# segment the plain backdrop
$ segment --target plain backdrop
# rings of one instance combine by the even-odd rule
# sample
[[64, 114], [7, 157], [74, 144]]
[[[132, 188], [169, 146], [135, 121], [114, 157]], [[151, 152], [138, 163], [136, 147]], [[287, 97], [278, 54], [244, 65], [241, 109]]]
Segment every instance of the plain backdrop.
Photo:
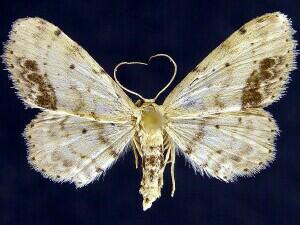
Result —
[[[177, 157], [175, 172], [177, 188], [174, 199], [170, 197], [171, 186], [169, 170], [165, 171], [165, 183], [161, 198], [149, 210], [143, 213], [141, 205], [142, 200], [138, 191], [141, 178], [141, 170], [135, 169], [132, 151], [128, 152], [103, 178], [81, 189], [76, 189], [72, 184], [58, 184], [44, 178], [29, 166], [26, 159], [26, 147], [21, 134], [26, 126], [39, 110], [25, 109], [12, 88], [12, 84], [8, 77], [8, 73], [1, 63], [0, 89], [0, 225], [138, 225], [161, 224], [186, 225], [300, 225], [300, 179], [299, 174], [300, 148], [300, 97], [299, 90], [300, 86], [299, 71], [295, 71], [291, 74], [292, 80], [289, 86], [287, 95], [278, 102], [267, 108], [275, 117], [281, 130], [281, 134], [277, 141], [277, 157], [273, 164], [253, 178], [240, 178], [238, 182], [227, 184], [195, 174], [182, 157]], [[294, 30], [300, 30], [300, 2], [295, 0], [269, 1], [240, 0], [234, 1], [187, 1], [168, 1], [164, 0], [154, 1], [81, 1], [77, 0], [59, 1], [38, 1], [2, 0], [0, 11], [0, 42], [6, 41], [13, 21], [22, 17], [40, 16], [60, 27], [63, 31], [87, 50], [110, 75], [116, 64], [122, 61], [146, 61], [149, 56], [158, 53], [166, 53], [172, 56], [178, 65], [178, 75], [172, 86], [159, 99], [160, 104], [172, 88], [181, 81], [190, 70], [233, 32], [246, 22], [267, 12], [280, 11], [292, 18]], [[119, 75], [121, 80], [126, 86], [139, 92], [146, 97], [152, 97], [169, 80], [172, 68], [167, 60], [154, 60], [150, 67], [133, 66], [122, 69]], [[299, 40], [299, 32], [294, 37]]]

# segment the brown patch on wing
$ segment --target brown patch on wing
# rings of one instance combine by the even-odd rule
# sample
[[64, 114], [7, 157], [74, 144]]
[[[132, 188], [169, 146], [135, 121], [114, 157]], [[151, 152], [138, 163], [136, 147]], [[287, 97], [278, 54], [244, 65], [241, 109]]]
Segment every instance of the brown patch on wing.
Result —
[[70, 55], [78, 55], [82, 58], [84, 59], [85, 58], [84, 55], [82, 51], [83, 51], [81, 47], [78, 44], [74, 43], [73, 45], [67, 46], [66, 47], [66, 54], [68, 55], [72, 54]]
[[228, 51], [232, 49], [232, 44], [228, 39], [224, 41], [219, 47], [222, 51]]
[[[242, 108], [244, 109], [250, 107], [259, 107], [264, 98], [263, 94], [269, 95], [272, 91], [272, 84], [271, 80], [273, 80], [282, 74], [282, 71], [285, 65], [285, 56], [273, 56], [275, 57], [265, 58], [259, 62], [259, 68], [251, 73], [249, 77], [246, 81], [246, 85], [243, 90], [242, 99]], [[263, 85], [263, 89], [261, 88]]]
[[[55, 110], [57, 109], [57, 101], [54, 89], [50, 83], [47, 78], [47, 74], [42, 74], [36, 61], [35, 60], [27, 59], [24, 57], [16, 57], [15, 59], [18, 66], [20, 67], [19, 76], [15, 81], [18, 86], [21, 82], [25, 86], [26, 86], [30, 94], [25, 94], [26, 98], [30, 100], [39, 106], [45, 108]], [[24, 88], [18, 88], [22, 90]]]
[[56, 104], [57, 106], [57, 101], [54, 89], [51, 84], [46, 82], [44, 77], [40, 74], [36, 73], [31, 73], [27, 75], [28, 80], [30, 80], [34, 85], [38, 85], [37, 86], [39, 93], [35, 100], [36, 104], [42, 107], [55, 110], [57, 109]]
[[240, 162], [242, 159], [242, 158], [236, 155], [232, 155], [231, 154], [230, 159], [236, 162]]
[[83, 128], [82, 130], [82, 134], [83, 134], [87, 133], [87, 129]]
[[240, 35], [241, 34], [244, 34], [248, 31], [243, 27], [242, 26], [239, 30]]
[[224, 103], [220, 101], [220, 96], [218, 93], [215, 97], [214, 95], [214, 102], [215, 106], [216, 106], [221, 109], [223, 109], [225, 107]]
[[271, 58], [267, 58], [263, 59], [260, 63], [260, 68], [262, 71], [267, 70], [275, 65], [276, 62], [275, 59]]
[[242, 98], [242, 107], [245, 108], [248, 106], [252, 106], [256, 107], [260, 104], [262, 100], [262, 96], [260, 92], [259, 91], [260, 82], [261, 82], [259, 74], [257, 70], [254, 70], [251, 74], [247, 81], [246, 87], [244, 88]]
[[110, 145], [109, 140], [104, 136], [106, 136], [103, 132], [104, 126], [102, 124], [98, 123], [95, 125], [95, 128], [100, 131], [99, 132], [98, 138], [100, 141], [102, 143], [106, 145]]
[[63, 166], [66, 167], [70, 167], [74, 164], [73, 163], [71, 160], [67, 160], [67, 159], [63, 161]]
[[61, 30], [60, 29], [56, 29], [58, 30], [54, 31], [54, 33], [57, 37], [58, 36], [61, 34]]
[[257, 19], [257, 22], [260, 23], [264, 22], [267, 18], [268, 17], [261, 17]]
[[103, 169], [99, 167], [95, 167], [95, 171], [98, 173], [105, 171]]
[[32, 71], [38, 71], [38, 66], [36, 62], [37, 61], [31, 60], [26, 60], [24, 64], [25, 68]]
[[188, 154], [190, 154], [195, 150], [193, 150], [196, 145], [197, 142], [198, 144], [200, 140], [201, 141], [203, 139], [204, 135], [202, 130], [197, 133], [195, 135], [190, 141], [187, 146], [187, 149], [184, 151]]
[[113, 158], [117, 158], [119, 154], [119, 152], [117, 152], [111, 148], [109, 149], [109, 153]]

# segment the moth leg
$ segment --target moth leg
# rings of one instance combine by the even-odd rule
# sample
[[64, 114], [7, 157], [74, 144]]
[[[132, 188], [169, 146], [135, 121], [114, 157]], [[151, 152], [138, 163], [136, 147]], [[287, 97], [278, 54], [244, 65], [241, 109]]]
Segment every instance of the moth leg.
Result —
[[171, 197], [173, 197], [175, 192], [176, 187], [175, 182], [175, 178], [174, 167], [175, 165], [176, 151], [174, 147], [171, 150], [171, 174], [172, 184], [172, 188]]
[[142, 157], [141, 146], [138, 136], [137, 135], [133, 137], [135, 138], [133, 140], [135, 144], [137, 152], [140, 156], [141, 157]]
[[164, 169], [165, 167], [169, 161], [170, 157], [170, 148], [167, 148], [167, 152], [165, 158], [164, 165]]
[[134, 152], [135, 160], [136, 168], [138, 168], [138, 156], [139, 154], [142, 159], [141, 145], [139, 139], [137, 135], [135, 135], [132, 140], [133, 152]]
[[[174, 167], [175, 163], [176, 151], [174, 144], [168, 135], [165, 133], [164, 139], [164, 143], [165, 149], [168, 149], [168, 151], [166, 155], [165, 164], [165, 165], [171, 163], [171, 168], [170, 173], [171, 171], [172, 186], [172, 190], [171, 195], [173, 198], [175, 191], [175, 182]], [[171, 154], [170, 156], [168, 155]]]
[[162, 146], [164, 150], [166, 149], [167, 151], [164, 164], [164, 169], [165, 167], [170, 161], [169, 158], [170, 160], [169, 154], [170, 156], [170, 141], [167, 135], [166, 136], [166, 132], [164, 136], [164, 141], [163, 146]]
[[131, 143], [132, 147], [135, 159], [135, 164], [137, 170], [138, 167], [138, 161], [137, 148], [133, 139], [132, 138]]

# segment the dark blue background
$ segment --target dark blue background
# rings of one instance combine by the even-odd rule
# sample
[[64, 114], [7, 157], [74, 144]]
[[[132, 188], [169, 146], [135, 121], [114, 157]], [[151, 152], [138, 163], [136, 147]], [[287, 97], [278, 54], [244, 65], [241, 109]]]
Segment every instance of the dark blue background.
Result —
[[[277, 120], [282, 132], [277, 141], [277, 158], [273, 164], [254, 178], [242, 178], [236, 183], [227, 184], [194, 174], [193, 170], [187, 167], [183, 158], [177, 158], [176, 171], [177, 190], [174, 198], [169, 197], [171, 189], [169, 171], [166, 172], [164, 189], [161, 197], [150, 210], [143, 212], [141, 206], [142, 199], [138, 192], [142, 171], [135, 171], [133, 155], [131, 151], [111, 169], [104, 178], [82, 189], [75, 189], [73, 185], [53, 183], [31, 169], [26, 160], [26, 147], [21, 134], [25, 126], [36, 114], [38, 110], [26, 110], [13, 91], [7, 72], [1, 69], [0, 84], [0, 142], [1, 146], [0, 163], [0, 225], [16, 224], [27, 225], [133, 225], [137, 224], [208, 225], [299, 225], [300, 201], [300, 172], [299, 168], [300, 126], [299, 90], [300, 86], [299, 71], [294, 71], [287, 95], [282, 100], [268, 108]], [[5, 42], [12, 22], [17, 18], [29, 16], [39, 16], [55, 24], [82, 46], [111, 74], [115, 65], [123, 60], [144, 60], [156, 53], [166, 53], [171, 55], [178, 64], [178, 76], [172, 88], [199, 62], [235, 30], [251, 19], [262, 14], [279, 10], [291, 17], [296, 30], [300, 30], [300, 1], [241, 1], [163, 1], [74, 1], [21, 1], [1, 1], [0, 18], [0, 40]], [[166, 60], [155, 60], [150, 67], [133, 66], [120, 71], [121, 80], [129, 87], [138, 91], [146, 97], [152, 97], [169, 78], [172, 69]], [[299, 40], [299, 32], [294, 37]], [[159, 102], [168, 94], [167, 91]]]

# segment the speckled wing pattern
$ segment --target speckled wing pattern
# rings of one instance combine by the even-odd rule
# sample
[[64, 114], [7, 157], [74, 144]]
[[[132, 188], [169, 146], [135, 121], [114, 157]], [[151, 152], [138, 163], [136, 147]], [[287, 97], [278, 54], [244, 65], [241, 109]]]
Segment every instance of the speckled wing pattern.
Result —
[[28, 140], [29, 152], [28, 157], [33, 167], [38, 170], [42, 170], [43, 174], [53, 180], [62, 182], [67, 181], [74, 182], [77, 188], [88, 184], [110, 167], [123, 152], [123, 150], [132, 136], [132, 125], [130, 122], [124, 123], [102, 123], [68, 115], [54, 113], [42, 112], [28, 125], [25, 131], [25, 136]]
[[274, 140], [278, 132], [278, 128], [272, 116], [262, 109], [280, 98], [286, 89], [286, 85], [289, 80], [289, 73], [295, 68], [296, 42], [293, 38], [294, 31], [288, 18], [283, 14], [276, 12], [261, 16], [247, 23], [235, 32], [199, 64], [170, 94], [166, 99], [163, 105], [168, 121], [166, 130], [196, 170], [224, 181], [233, 181], [236, 177], [252, 175], [264, 168], [273, 160], [275, 155]]
[[5, 45], [5, 50], [3, 58], [6, 65], [11, 74], [11, 78], [19, 96], [28, 107], [39, 108], [44, 111], [26, 128], [25, 135], [28, 142], [28, 148], [29, 162], [45, 176], [57, 181], [67, 181], [74, 182], [78, 187], [86, 185], [105, 171], [118, 157], [124, 151], [126, 144], [131, 140], [133, 125], [130, 121], [135, 106], [128, 97], [86, 51], [73, 41], [56, 26], [40, 18], [24, 18], [16, 21], [13, 25], [8, 41]]

